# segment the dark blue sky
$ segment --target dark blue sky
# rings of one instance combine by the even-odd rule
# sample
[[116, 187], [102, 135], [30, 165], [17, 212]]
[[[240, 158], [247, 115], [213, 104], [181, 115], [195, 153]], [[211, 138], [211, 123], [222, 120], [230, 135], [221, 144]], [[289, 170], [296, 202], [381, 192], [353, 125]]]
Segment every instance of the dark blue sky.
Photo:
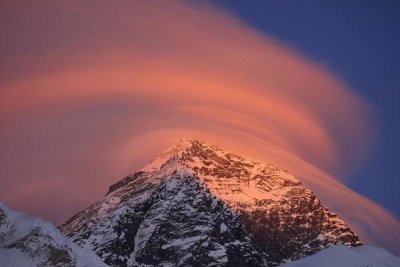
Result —
[[312, 59], [325, 65], [348, 84], [354, 90], [369, 102], [375, 106], [376, 116], [377, 137], [374, 141], [374, 148], [366, 164], [350, 177], [348, 184], [351, 188], [377, 202], [392, 211], [396, 217], [400, 219], [400, 128], [399, 124], [400, 108], [400, 1], [376, 1], [372, 0], [364, 1], [354, 1], [348, 0], [336, 1], [310, 0], [306, 1], [228, 0], [217, 0], [212, 2], [244, 20], [253, 27], [278, 39]]

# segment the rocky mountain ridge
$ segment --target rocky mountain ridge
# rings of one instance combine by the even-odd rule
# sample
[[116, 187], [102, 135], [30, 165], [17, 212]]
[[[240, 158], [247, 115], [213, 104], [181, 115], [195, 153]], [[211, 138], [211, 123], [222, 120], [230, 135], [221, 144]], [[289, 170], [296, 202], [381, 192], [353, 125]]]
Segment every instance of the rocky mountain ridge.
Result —
[[183, 140], [155, 157], [150, 164], [110, 186], [108, 194], [101, 200], [71, 218], [60, 226], [61, 230], [77, 244], [83, 248], [92, 250], [106, 263], [113, 266], [275, 266], [281, 263], [305, 257], [335, 244], [343, 244], [347, 246], [357, 246], [361, 244], [358, 237], [343, 220], [323, 206], [318, 198], [297, 179], [285, 170], [247, 158], [197, 140]]

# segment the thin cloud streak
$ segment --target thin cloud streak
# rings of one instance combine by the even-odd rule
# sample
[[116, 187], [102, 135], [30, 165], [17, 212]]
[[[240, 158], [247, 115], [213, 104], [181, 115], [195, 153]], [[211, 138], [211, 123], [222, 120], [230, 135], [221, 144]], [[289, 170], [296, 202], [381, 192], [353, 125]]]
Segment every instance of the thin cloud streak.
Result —
[[[373, 133], [370, 108], [365, 102], [322, 66], [307, 59], [272, 38], [254, 31], [241, 21], [207, 4], [198, 5], [169, 1], [122, 1], [117, 4], [106, 1], [81, 2], [75, 1], [62, 2], [44, 1], [34, 3], [9, 1], [1, 4], [2, 32], [1, 54], [4, 59], [0, 65], [0, 142], [3, 149], [0, 153], [1, 174], [0, 195], [9, 205], [40, 215], [58, 223], [100, 197], [109, 184], [138, 167], [172, 142], [184, 137], [200, 138], [257, 158], [278, 164], [295, 173], [335, 211], [341, 214], [366, 240], [394, 248], [394, 241], [399, 240], [400, 226], [397, 220], [382, 208], [345, 187], [328, 173], [338, 176], [358, 166], [366, 156]], [[54, 194], [62, 188], [64, 192]]]

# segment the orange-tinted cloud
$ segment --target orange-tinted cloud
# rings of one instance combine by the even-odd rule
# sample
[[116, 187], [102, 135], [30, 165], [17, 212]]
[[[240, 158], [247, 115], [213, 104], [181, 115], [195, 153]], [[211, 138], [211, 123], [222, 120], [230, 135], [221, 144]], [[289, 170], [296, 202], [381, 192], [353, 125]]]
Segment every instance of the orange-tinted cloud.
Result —
[[[184, 137], [201, 138], [263, 160], [273, 162], [295, 173], [331, 207], [347, 219], [368, 240], [389, 245], [400, 238], [388, 233], [400, 232], [399, 223], [386, 211], [340, 184], [327, 173], [340, 174], [362, 161], [368, 150], [371, 135], [371, 114], [367, 104], [321, 65], [312, 62], [272, 38], [255, 31], [239, 20], [207, 4], [198, 5], [171, 1], [121, 1], [116, 4], [108, 1], [81, 2], [77, 1], [57, 2], [44, 0], [39, 2], [8, 1], [0, 3], [2, 40], [0, 50], [3, 60], [0, 67], [1, 168], [0, 193], [2, 198], [12, 206], [31, 211], [58, 222], [95, 200], [106, 190], [107, 185], [138, 167], [170, 143]], [[63, 188], [63, 194], [54, 193]]]

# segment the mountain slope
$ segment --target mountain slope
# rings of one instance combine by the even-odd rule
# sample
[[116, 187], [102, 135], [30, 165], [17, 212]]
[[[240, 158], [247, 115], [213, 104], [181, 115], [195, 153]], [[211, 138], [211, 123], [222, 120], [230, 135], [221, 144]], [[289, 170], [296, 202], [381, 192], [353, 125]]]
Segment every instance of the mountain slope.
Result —
[[0, 202], [0, 266], [15, 267], [42, 266], [62, 266], [66, 267], [71, 266], [88, 267], [90, 266], [107, 267], [93, 252], [84, 250], [80, 248], [61, 234], [59, 230], [50, 223], [41, 220], [10, 209]]
[[111, 186], [108, 193], [103, 199], [76, 215], [59, 227], [61, 230], [79, 245], [92, 250], [110, 266], [195, 266], [200, 262], [206, 266], [255, 266], [276, 265], [282, 262], [301, 258], [338, 243], [350, 246], [357, 246], [361, 244], [358, 238], [338, 216], [324, 207], [316, 196], [285, 170], [252, 160], [196, 140], [185, 140], [161, 153], [148, 165]]
[[318, 267], [322, 266], [327, 267], [338, 267], [336, 266], [345, 267], [400, 267], [400, 258], [396, 257], [384, 249], [372, 246], [363, 245], [363, 246], [353, 248], [349, 248], [342, 245], [335, 245], [335, 246], [325, 249], [311, 256], [289, 263], [281, 265], [281, 267]]

